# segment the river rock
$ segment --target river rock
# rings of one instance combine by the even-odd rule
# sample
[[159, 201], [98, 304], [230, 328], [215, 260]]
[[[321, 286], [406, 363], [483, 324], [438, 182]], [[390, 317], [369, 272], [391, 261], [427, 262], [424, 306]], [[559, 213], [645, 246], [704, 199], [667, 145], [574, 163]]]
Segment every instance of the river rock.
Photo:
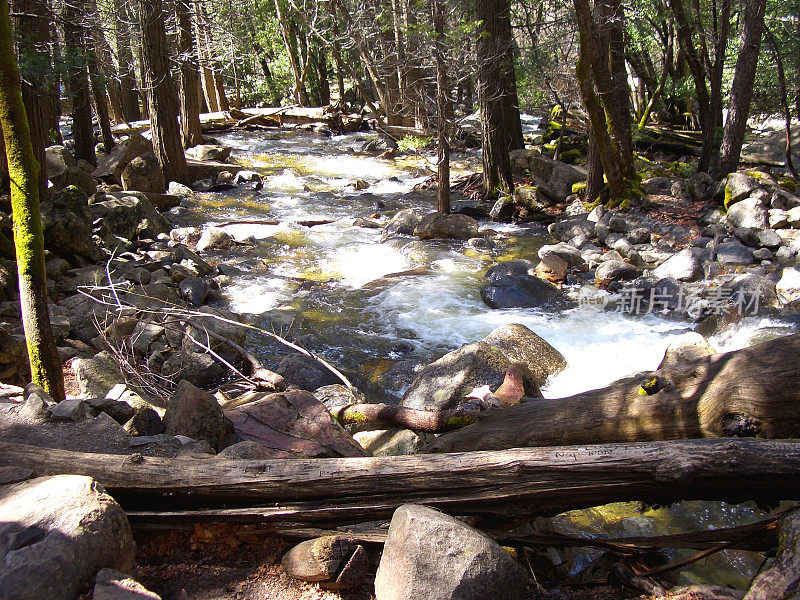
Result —
[[274, 454], [271, 450], [260, 444], [251, 440], [245, 440], [231, 445], [225, 448], [216, 455], [219, 459], [246, 460], [263, 460], [273, 458]]
[[562, 291], [551, 284], [535, 276], [535, 265], [530, 261], [520, 259], [498, 264], [488, 270], [485, 277], [489, 282], [480, 289], [482, 300], [491, 308], [531, 308], [558, 305], [566, 303], [566, 298]]
[[387, 430], [372, 430], [355, 433], [352, 437], [372, 456], [395, 456], [415, 454], [425, 445], [426, 441], [423, 435], [408, 429], [389, 429]]
[[489, 215], [491, 221], [507, 223], [512, 221], [517, 208], [512, 197], [508, 195], [501, 195], [493, 205]]
[[736, 240], [732, 240], [718, 245], [716, 249], [716, 259], [721, 263], [727, 265], [748, 265], [754, 263], [754, 258], [751, 250]]
[[445, 410], [454, 408], [475, 388], [487, 385], [493, 390], [498, 388], [502, 383], [510, 362], [500, 349], [481, 341], [469, 344], [449, 353], [425, 367], [406, 393], [401, 403], [404, 407], [423, 410]]
[[229, 248], [235, 244], [234, 238], [224, 230], [214, 227], [207, 227], [202, 233], [195, 246], [198, 252], [204, 252], [208, 250]]
[[293, 384], [304, 390], [312, 391], [322, 387], [339, 383], [338, 378], [313, 358], [299, 353], [294, 353], [286, 356], [279, 363], [275, 372], [284, 377], [288, 383]]
[[207, 282], [201, 278], [193, 276], [188, 276], [180, 282], [178, 287], [180, 295], [188, 302], [190, 306], [197, 307], [201, 306], [205, 301], [209, 293], [209, 287]]
[[63, 400], [51, 406], [49, 411], [50, 418], [55, 421], [70, 421], [75, 422], [94, 417], [93, 413], [87, 402], [81, 399], [72, 398]]
[[396, 235], [413, 235], [415, 230], [422, 220], [422, 216], [414, 209], [404, 209], [399, 211], [392, 217], [384, 228], [384, 237], [388, 237]]
[[695, 248], [688, 248], [681, 251], [668, 259], [653, 271], [653, 276], [657, 278], [670, 278], [682, 281], [697, 281], [703, 277], [702, 252]]
[[223, 447], [233, 442], [234, 432], [233, 424], [224, 414], [216, 398], [211, 394], [196, 387], [186, 380], [180, 380], [163, 418], [164, 432], [169, 435], [183, 435], [196, 440], [207, 440], [215, 450]]
[[422, 218], [414, 231], [414, 235], [418, 236], [420, 240], [439, 239], [460, 239], [465, 240], [478, 236], [478, 223], [471, 217], [461, 214], [451, 214], [431, 213]]
[[[228, 374], [228, 368], [216, 361], [211, 355], [203, 352], [183, 351], [176, 351], [168, 358], [164, 362], [161, 368], [162, 375], [177, 380], [183, 379], [200, 387], [210, 387], [217, 383]], [[205, 342], [204, 338], [194, 338], [200, 341]]]
[[100, 158], [97, 169], [93, 172], [94, 176], [109, 183], [122, 184], [122, 173], [132, 160], [146, 153], [153, 153], [152, 143], [137, 132], [131, 132], [128, 138], [117, 143], [106, 156]]
[[125, 571], [134, 567], [135, 545], [125, 513], [97, 482], [88, 477], [68, 475], [42, 477], [0, 488], [0, 571], [0, 597], [6, 600], [30, 600], [34, 598], [52, 600], [73, 600], [100, 568], [109, 567]]
[[599, 265], [595, 272], [595, 279], [598, 285], [603, 286], [607, 286], [613, 282], [624, 281], [629, 281], [638, 277], [639, 271], [634, 265], [620, 260], [606, 260]]
[[543, 260], [550, 255], [554, 255], [565, 261], [571, 266], [576, 266], [580, 267], [584, 266], [581, 250], [565, 242], [561, 242], [553, 245], [544, 245], [538, 252], [538, 256]]
[[727, 220], [734, 228], [743, 227], [763, 229], [768, 227], [768, 212], [761, 200], [750, 197], [737, 202], [728, 209]]
[[683, 334], [671, 342], [667, 348], [664, 356], [658, 368], [659, 370], [663, 368], [709, 356], [716, 353], [705, 338], [701, 334], [694, 332], [688, 332]]
[[750, 195], [754, 191], [759, 188], [759, 182], [755, 178], [743, 173], [735, 172], [728, 175], [725, 186], [725, 206], [729, 208], [732, 204], [737, 203]]
[[214, 144], [200, 144], [186, 150], [186, 155], [191, 158], [201, 161], [207, 161], [224, 162], [228, 160], [233, 149], [231, 147]]
[[123, 189], [127, 191], [134, 191], [156, 193], [160, 194], [164, 192], [166, 187], [165, 177], [158, 160], [154, 153], [150, 152], [146, 152], [132, 160], [125, 168], [122, 173], [120, 178]]
[[302, 390], [289, 390], [276, 394], [266, 394], [244, 405], [225, 411], [240, 439], [256, 442], [268, 450], [271, 458], [309, 457], [341, 457], [364, 456], [365, 452], [333, 418], [325, 406], [309, 392]]
[[590, 239], [595, 233], [595, 223], [591, 222], [586, 216], [581, 216], [559, 221], [548, 226], [548, 232], [557, 240], [564, 242], [569, 242], [576, 237], [581, 238]]
[[366, 578], [370, 566], [367, 554], [363, 547], [347, 539], [334, 535], [308, 540], [297, 545], [284, 555], [281, 561], [282, 568], [293, 578], [315, 583], [326, 589], [347, 590], [359, 586]]
[[776, 285], [777, 296], [781, 304], [785, 305], [797, 303], [800, 299], [800, 270], [790, 267], [788, 267], [783, 270], [781, 278]]
[[522, 324], [513, 323], [504, 325], [495, 329], [482, 340], [484, 342], [500, 350], [511, 363], [521, 363], [529, 369], [537, 386], [543, 386], [548, 377], [562, 371], [567, 365], [566, 360], [562, 354], [541, 337]]
[[742, 308], [755, 313], [762, 309], [775, 304], [777, 299], [776, 287], [776, 283], [768, 277], [752, 273], [746, 273], [738, 276], [724, 287], [731, 290], [733, 302]]
[[92, 600], [161, 600], [160, 596], [148, 590], [142, 585], [129, 576], [113, 569], [106, 569], [99, 570], [95, 579], [95, 585], [93, 593]]
[[540, 278], [555, 284], [563, 282], [565, 280], [569, 265], [565, 260], [554, 254], [547, 254], [540, 261], [535, 268], [535, 275]]
[[527, 576], [521, 567], [495, 542], [485, 534], [450, 516], [428, 507], [407, 504], [397, 509], [393, 516], [375, 580], [376, 600], [515, 600], [526, 597]]

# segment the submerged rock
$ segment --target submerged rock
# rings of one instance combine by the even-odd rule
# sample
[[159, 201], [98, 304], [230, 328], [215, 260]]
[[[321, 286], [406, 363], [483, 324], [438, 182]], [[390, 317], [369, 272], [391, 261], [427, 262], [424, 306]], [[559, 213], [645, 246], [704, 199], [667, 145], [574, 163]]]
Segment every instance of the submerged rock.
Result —
[[563, 355], [546, 341], [524, 325], [512, 323], [497, 328], [484, 338], [482, 341], [500, 350], [508, 359], [512, 363], [521, 363], [529, 369], [537, 386], [543, 386], [549, 376], [559, 373], [568, 365]]
[[393, 516], [375, 580], [376, 600], [487, 600], [518, 600], [526, 596], [527, 576], [521, 567], [493, 540], [485, 534], [450, 516], [428, 507], [407, 504], [397, 509]]
[[520, 259], [494, 265], [484, 276], [489, 282], [480, 289], [481, 296], [484, 302], [491, 308], [530, 308], [556, 306], [566, 304], [566, 296], [557, 288], [548, 282], [535, 276], [535, 265], [529, 261]]
[[476, 237], [478, 234], [478, 223], [472, 218], [462, 214], [447, 214], [433, 213], [423, 217], [417, 225], [414, 231], [414, 235], [418, 236], [421, 240], [436, 239], [460, 239], [464, 240]]

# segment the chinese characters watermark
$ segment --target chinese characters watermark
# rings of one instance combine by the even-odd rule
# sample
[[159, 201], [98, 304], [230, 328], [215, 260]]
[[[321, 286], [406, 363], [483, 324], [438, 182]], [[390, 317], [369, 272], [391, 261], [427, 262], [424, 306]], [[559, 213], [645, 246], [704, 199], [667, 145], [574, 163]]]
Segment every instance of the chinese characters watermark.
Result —
[[705, 290], [701, 293], [690, 292], [682, 288], [666, 289], [657, 287], [643, 288], [633, 286], [622, 289], [615, 295], [606, 294], [595, 288], [589, 287], [581, 288], [578, 294], [579, 309], [589, 312], [600, 312], [609, 311], [632, 316], [673, 312], [684, 313], [693, 318], [710, 314], [721, 315], [731, 310], [737, 311], [741, 315], [756, 315], [762, 303], [761, 291], [757, 289], [744, 291], [738, 291], [722, 286]]

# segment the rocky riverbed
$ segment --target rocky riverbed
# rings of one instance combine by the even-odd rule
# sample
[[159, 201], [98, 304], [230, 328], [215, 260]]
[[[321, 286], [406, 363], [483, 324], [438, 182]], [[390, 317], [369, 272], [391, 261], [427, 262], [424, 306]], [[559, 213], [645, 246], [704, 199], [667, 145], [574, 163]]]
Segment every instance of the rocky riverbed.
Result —
[[[638, 371], [655, 369], [663, 358], [682, 360], [794, 332], [800, 295], [800, 202], [792, 181], [758, 169], [745, 169], [718, 183], [673, 165], [651, 165], [642, 183], [642, 199], [624, 211], [586, 206], [578, 199], [582, 170], [529, 150], [514, 153], [513, 164], [526, 184], [491, 206], [457, 195], [452, 216], [433, 215], [429, 163], [423, 158], [376, 158], [387, 149], [366, 135], [329, 137], [303, 131], [268, 134], [228, 134], [196, 150], [193, 188], [163, 181], [146, 139], [135, 133], [101, 160], [97, 169], [76, 162], [63, 146], [47, 149], [53, 194], [43, 205], [53, 326], [75, 397], [58, 404], [34, 386], [19, 388], [27, 376], [12, 261], [2, 261], [2, 293], [0, 430], [5, 441], [93, 452], [162, 456], [198, 460], [413, 454], [432, 438], [414, 430], [339, 425], [327, 410], [355, 402], [380, 402], [423, 410], [496, 409], [479, 390], [497, 391], [512, 364], [524, 366], [524, 395], [560, 397], [603, 385]], [[568, 533], [590, 530], [624, 535], [668, 533], [716, 524], [744, 524], [766, 516], [754, 506], [680, 505], [659, 511], [637, 504], [560, 516], [550, 524]], [[438, 535], [452, 529], [466, 547], [475, 547], [478, 533], [438, 515], [411, 508], [389, 530], [389, 538], [418, 547], [395, 552], [430, 557]], [[48, 597], [73, 597], [101, 566], [129, 570], [127, 533], [109, 508], [110, 535], [127, 549], [106, 561], [107, 545], [67, 583], [55, 579]], [[684, 583], [705, 580], [745, 588], [761, 563], [760, 555], [733, 552], [716, 566], [685, 570]], [[518, 598], [527, 591], [517, 563], [482, 537], [492, 574], [501, 573]], [[549, 564], [560, 573], [580, 572], [597, 554], [553, 552]], [[52, 481], [38, 479], [7, 491], [1, 502], [25, 503], [26, 494], [42, 495]], [[69, 484], [107, 507], [109, 503], [93, 483], [77, 478]], [[378, 574], [376, 589], [404, 575], [386, 560]], [[116, 586], [122, 575], [104, 572], [94, 591]], [[457, 174], [469, 174], [476, 156], [466, 153], [456, 162]], [[430, 527], [430, 534], [411, 541], [402, 528]], [[6, 483], [25, 477], [4, 473]]]

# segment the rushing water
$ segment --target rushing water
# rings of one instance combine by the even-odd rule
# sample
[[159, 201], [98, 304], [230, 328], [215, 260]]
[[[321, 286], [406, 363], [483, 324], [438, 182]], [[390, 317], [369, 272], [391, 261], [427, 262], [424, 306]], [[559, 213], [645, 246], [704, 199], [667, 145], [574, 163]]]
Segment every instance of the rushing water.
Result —
[[[490, 310], [478, 295], [484, 273], [495, 261], [521, 257], [536, 260], [536, 249], [551, 240], [542, 226], [481, 225], [503, 234], [503, 243], [493, 256], [466, 249], [461, 242], [421, 242], [406, 238], [381, 241], [381, 230], [352, 225], [355, 219], [379, 215], [379, 224], [400, 208], [415, 208], [427, 213], [435, 209], [434, 192], [414, 189], [431, 175], [432, 158], [383, 160], [358, 153], [366, 134], [328, 138], [307, 132], [235, 133], [222, 135], [219, 142], [235, 147], [234, 158], [266, 176], [261, 192], [237, 191], [201, 195], [203, 227], [242, 219], [276, 221], [277, 225], [251, 224], [225, 225], [225, 230], [244, 244], [214, 257], [231, 270], [231, 284], [223, 292], [232, 311], [249, 314], [256, 323], [295, 338], [347, 369], [363, 374], [363, 365], [379, 359], [397, 360], [409, 358], [428, 362], [457, 347], [478, 340], [503, 323], [522, 322], [562, 352], [570, 366], [547, 383], [544, 394], [553, 398], [605, 385], [618, 378], [657, 367], [669, 342], [692, 326], [652, 315], [633, 317], [614, 312], [590, 312], [577, 308], [559, 312], [532, 310]], [[773, 324], [760, 319], [750, 319], [725, 336], [711, 341], [723, 350], [745, 346], [758, 331]], [[479, 161], [477, 155], [456, 155], [454, 176], [471, 171]], [[385, 275], [423, 268], [425, 273], [382, 279]], [[297, 222], [325, 219], [333, 223], [306, 227]], [[369, 185], [366, 189], [355, 190], [356, 179]]]

